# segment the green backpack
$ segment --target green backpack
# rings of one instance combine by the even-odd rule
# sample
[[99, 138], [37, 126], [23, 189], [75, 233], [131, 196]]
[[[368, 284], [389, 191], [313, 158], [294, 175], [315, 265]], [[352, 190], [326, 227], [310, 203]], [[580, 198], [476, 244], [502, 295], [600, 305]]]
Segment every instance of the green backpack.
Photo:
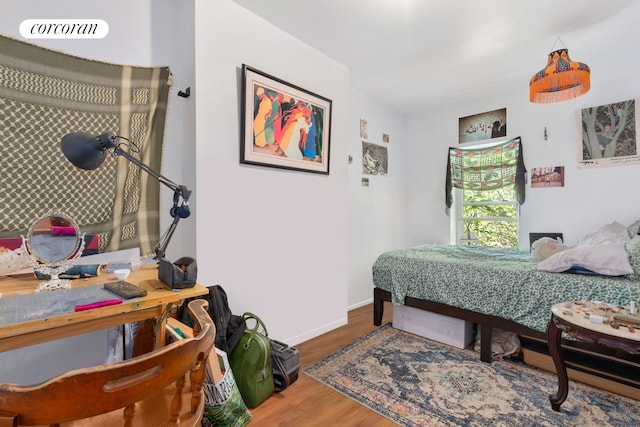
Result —
[[[272, 364], [272, 349], [267, 330], [263, 322], [254, 314], [248, 312], [243, 315], [243, 321], [255, 320], [255, 325], [252, 329], [247, 326], [240, 340], [229, 357], [230, 366], [241, 394], [245, 403], [248, 407], [255, 408], [274, 393], [275, 389]], [[263, 332], [258, 331], [261, 327]]]

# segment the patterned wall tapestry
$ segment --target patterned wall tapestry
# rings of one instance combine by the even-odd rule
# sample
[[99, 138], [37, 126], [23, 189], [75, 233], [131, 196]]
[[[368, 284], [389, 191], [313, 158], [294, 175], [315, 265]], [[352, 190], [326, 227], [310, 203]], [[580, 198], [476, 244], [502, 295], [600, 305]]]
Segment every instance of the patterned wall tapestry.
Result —
[[80, 58], [1, 36], [0, 38], [0, 237], [11, 237], [26, 234], [32, 222], [45, 213], [56, 210], [65, 213], [76, 221], [81, 232], [100, 235], [100, 251], [110, 251], [139, 247], [143, 255], [152, 254], [159, 237], [159, 183], [126, 159], [108, 156], [104, 164], [94, 171], [84, 171], [73, 166], [63, 155], [60, 148], [60, 139], [67, 133], [80, 131], [95, 134], [110, 132], [129, 139], [140, 147], [140, 153], [131, 153], [155, 170], [160, 171], [164, 128], [171, 74], [167, 67], [148, 68], [106, 63]]
[[478, 147], [451, 147], [448, 152], [447, 161], [445, 192], [445, 200], [447, 208], [451, 208], [453, 201], [451, 191], [453, 187], [474, 190], [493, 190], [511, 184], [515, 184], [516, 199], [520, 204], [524, 204], [525, 198], [525, 190], [526, 170], [523, 157], [521, 138], [517, 137], [504, 142], [485, 144]]

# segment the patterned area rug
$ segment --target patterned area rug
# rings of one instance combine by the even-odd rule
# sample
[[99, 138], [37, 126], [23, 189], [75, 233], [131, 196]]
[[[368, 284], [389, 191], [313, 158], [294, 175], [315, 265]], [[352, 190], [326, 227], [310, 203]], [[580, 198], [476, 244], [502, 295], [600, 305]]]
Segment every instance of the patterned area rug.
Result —
[[551, 410], [548, 395], [557, 391], [557, 379], [555, 375], [514, 361], [504, 360], [488, 364], [480, 361], [478, 354], [470, 350], [462, 350], [392, 328], [389, 323], [305, 370], [306, 374], [353, 399], [403, 426], [625, 426], [638, 425], [638, 412], [639, 402], [572, 381], [569, 385], [569, 394], [559, 413]]

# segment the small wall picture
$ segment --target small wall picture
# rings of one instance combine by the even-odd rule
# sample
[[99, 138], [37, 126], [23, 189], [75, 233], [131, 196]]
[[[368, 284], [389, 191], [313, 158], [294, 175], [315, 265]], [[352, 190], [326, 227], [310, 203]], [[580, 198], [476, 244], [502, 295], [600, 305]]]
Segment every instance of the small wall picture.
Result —
[[389, 143], [390, 139], [389, 134], [383, 133], [382, 136], [382, 141], [386, 143]]
[[362, 141], [363, 157], [363, 174], [372, 175], [382, 175], [386, 176], [388, 171], [388, 158], [387, 147], [382, 146], [375, 144], [369, 143]]
[[540, 167], [532, 168], [531, 173], [531, 188], [541, 188], [564, 187], [564, 166], [556, 166], [554, 167]]
[[368, 139], [368, 124], [367, 120], [363, 119], [360, 119], [360, 138], [363, 139]]
[[505, 137], [507, 136], [507, 112], [506, 108], [500, 109], [460, 118], [459, 119], [459, 143], [466, 143]]
[[369, 187], [369, 178], [363, 177], [362, 177], [361, 181], [361, 185], [364, 187]]
[[578, 134], [580, 135], [578, 143], [578, 167], [583, 168], [603, 167], [636, 164], [640, 163], [640, 155], [637, 142], [636, 127], [636, 103], [634, 99], [611, 104], [581, 109], [580, 122], [581, 130]]

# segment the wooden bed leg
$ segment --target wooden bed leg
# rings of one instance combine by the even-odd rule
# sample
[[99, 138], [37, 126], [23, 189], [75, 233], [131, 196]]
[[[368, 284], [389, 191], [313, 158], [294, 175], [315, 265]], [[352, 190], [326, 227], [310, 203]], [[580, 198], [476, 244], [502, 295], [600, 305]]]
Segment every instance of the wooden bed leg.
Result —
[[382, 320], [384, 309], [384, 301], [390, 301], [391, 296], [389, 292], [376, 287], [374, 290], [374, 317], [373, 322], [375, 326], [381, 326]]
[[481, 332], [481, 347], [480, 356], [481, 360], [488, 363], [492, 363], [492, 324], [480, 324]]

